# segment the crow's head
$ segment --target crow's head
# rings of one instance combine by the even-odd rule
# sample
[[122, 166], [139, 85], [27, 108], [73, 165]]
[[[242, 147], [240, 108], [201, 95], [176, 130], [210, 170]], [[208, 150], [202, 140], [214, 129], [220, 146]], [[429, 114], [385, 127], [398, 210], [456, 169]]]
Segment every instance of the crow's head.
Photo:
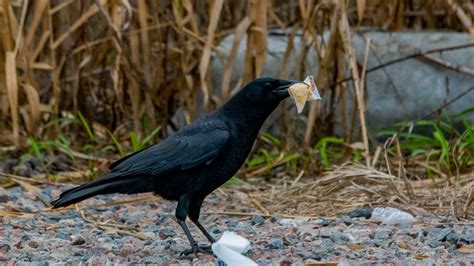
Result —
[[289, 96], [288, 89], [291, 85], [299, 82], [297, 81], [285, 80], [266, 77], [264, 78], [260, 78], [253, 81], [243, 88], [243, 92], [248, 99], [253, 102], [264, 104], [269, 103], [278, 103]]

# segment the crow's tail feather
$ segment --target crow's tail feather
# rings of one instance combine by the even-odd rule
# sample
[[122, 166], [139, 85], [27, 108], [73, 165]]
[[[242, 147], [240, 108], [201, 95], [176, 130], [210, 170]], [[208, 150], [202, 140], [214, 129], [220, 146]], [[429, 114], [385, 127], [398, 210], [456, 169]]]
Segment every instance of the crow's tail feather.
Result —
[[53, 208], [63, 207], [74, 204], [91, 197], [102, 194], [123, 193], [128, 194], [146, 192], [151, 192], [148, 186], [143, 185], [147, 183], [137, 178], [129, 178], [117, 176], [112, 173], [96, 181], [86, 184], [67, 190], [61, 194], [59, 198], [51, 202]]

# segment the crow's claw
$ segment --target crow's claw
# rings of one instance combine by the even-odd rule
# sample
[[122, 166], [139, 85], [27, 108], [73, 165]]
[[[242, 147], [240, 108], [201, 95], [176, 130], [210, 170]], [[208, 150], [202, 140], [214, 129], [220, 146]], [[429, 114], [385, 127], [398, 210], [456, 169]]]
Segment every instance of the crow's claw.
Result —
[[194, 245], [189, 249], [187, 249], [182, 252], [181, 251], [181, 256], [186, 256], [193, 253], [197, 258], [197, 253], [201, 253], [209, 255], [213, 255], [213, 253], [211, 247], [212, 246], [202, 246]]

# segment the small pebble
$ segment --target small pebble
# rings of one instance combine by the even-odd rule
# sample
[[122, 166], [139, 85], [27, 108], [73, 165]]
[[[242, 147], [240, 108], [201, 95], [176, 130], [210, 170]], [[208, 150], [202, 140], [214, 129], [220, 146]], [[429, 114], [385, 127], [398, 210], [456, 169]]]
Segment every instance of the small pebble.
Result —
[[56, 232], [56, 237], [59, 238], [67, 240], [71, 239], [70, 238], [68, 231], [63, 229], [61, 229]]
[[374, 235], [374, 239], [388, 239], [390, 238], [392, 234], [392, 230], [390, 229], [385, 228], [381, 228], [376, 230]]
[[0, 186], [0, 203], [5, 203], [9, 201], [10, 199], [10, 192], [4, 188]]
[[303, 217], [299, 217], [294, 220], [297, 226], [300, 226], [308, 224], [309, 220], [309, 218]]
[[4, 252], [6, 253], [10, 251], [11, 249], [10, 245], [6, 244], [1, 244], [0, 247], [0, 251]]
[[283, 218], [279, 220], [279, 224], [286, 227], [296, 227], [296, 224], [294, 220], [292, 219], [287, 218]]
[[236, 219], [230, 218], [232, 219], [228, 219], [227, 218], [226, 223], [229, 229], [230, 228], [235, 228], [238, 222]]
[[28, 242], [28, 246], [35, 249], [39, 247], [39, 246], [38, 242], [37, 242], [33, 240]]
[[71, 237], [72, 239], [72, 243], [70, 244], [75, 245], [82, 245], [86, 242], [84, 238], [81, 236], [73, 236]]
[[266, 247], [272, 249], [280, 249], [284, 248], [284, 241], [280, 238], [276, 238], [278, 239], [273, 239], [268, 243], [267, 243]]
[[[329, 255], [330, 257], [330, 252], [328, 250], [320, 249], [318, 250], [313, 250], [312, 253], [311, 259], [318, 261], [320, 261], [327, 258]], [[305, 264], [311, 264], [311, 262], [306, 261]], [[320, 264], [316, 262], [315, 264]]]
[[[263, 258], [258, 258], [256, 261], [256, 263], [260, 266], [272, 265], [271, 264], [272, 262]], [[219, 265], [221, 265], [220, 263]]]
[[439, 242], [445, 241], [447, 236], [452, 232], [452, 229], [450, 228], [433, 228], [429, 230], [426, 237], [426, 242], [430, 247], [434, 248], [440, 245], [441, 243]]
[[348, 236], [339, 232], [334, 232], [330, 235], [330, 239], [335, 243], [340, 244], [346, 244], [350, 240]]
[[324, 227], [328, 226], [332, 223], [330, 221], [322, 217], [320, 217], [314, 221], [316, 225], [317, 224], [320, 225]]
[[278, 216], [273, 216], [270, 218], [270, 222], [274, 223], [279, 222], [279, 220], [282, 218]]
[[250, 226], [247, 222], [241, 221], [239, 221], [235, 227], [238, 228], [248, 228]]
[[260, 225], [264, 223], [265, 221], [265, 220], [262, 216], [258, 215], [255, 215], [253, 216], [251, 221], [252, 225]]
[[158, 235], [162, 240], [169, 238], [174, 237], [177, 235], [175, 231], [171, 228], [170, 227], [166, 227], [159, 230]]
[[460, 244], [474, 244], [474, 235], [468, 235], [455, 233], [451, 233], [446, 237], [446, 241], [450, 242], [450, 243], [459, 245]]
[[349, 217], [352, 218], [363, 218], [367, 219], [371, 218], [372, 213], [374, 209], [372, 208], [360, 208], [351, 211], [345, 214]]
[[354, 224], [358, 224], [360, 223], [350, 217], [345, 215], [344, 215], [341, 220], [342, 222], [348, 226]]
[[474, 236], [474, 226], [465, 226], [464, 231], [463, 233], [467, 235]]
[[208, 229], [211, 233], [215, 234], [219, 234], [223, 232], [222, 231], [219, 227], [215, 225], [211, 225]]

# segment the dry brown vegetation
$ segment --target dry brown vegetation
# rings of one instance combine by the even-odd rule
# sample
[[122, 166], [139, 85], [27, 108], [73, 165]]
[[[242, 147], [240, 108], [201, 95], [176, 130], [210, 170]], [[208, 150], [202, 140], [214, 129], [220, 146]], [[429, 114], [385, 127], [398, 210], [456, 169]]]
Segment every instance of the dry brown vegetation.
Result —
[[[473, 199], [473, 177], [464, 175], [465, 169], [426, 165], [423, 170], [430, 169], [443, 179], [444, 191], [435, 181], [433, 187], [442, 194], [435, 194], [426, 191], [425, 180], [409, 181], [406, 167], [425, 159], [405, 160], [400, 152], [388, 152], [380, 147], [372, 153], [364, 123], [364, 83], [366, 66], [356, 62], [351, 41], [351, 34], [360, 27], [375, 27], [391, 31], [411, 29], [445, 29], [473, 33], [474, 4], [469, 0], [387, 0], [255, 1], [198, 1], [186, 0], [162, 1], [128, 0], [56, 1], [0, 0], [0, 92], [1, 100], [0, 141], [4, 150], [23, 150], [32, 146], [31, 140], [54, 140], [61, 136], [83, 143], [105, 146], [115, 142], [130, 146], [130, 131], [135, 131], [139, 139], [149, 135], [156, 127], [177, 129], [178, 125], [171, 118], [180, 109], [185, 122], [193, 121], [201, 98], [206, 109], [213, 109], [227, 99], [233, 90], [260, 75], [266, 59], [267, 33], [273, 30], [283, 31], [290, 41], [283, 62], [287, 62], [290, 51], [298, 51], [298, 58], [303, 58], [312, 50], [316, 51], [320, 68], [317, 78], [317, 84], [324, 94], [334, 98], [329, 109], [344, 108], [342, 98], [348, 87], [347, 82], [353, 82], [358, 106], [357, 118], [361, 125], [361, 143], [362, 157], [367, 167], [351, 166], [349, 175], [346, 168], [341, 168], [316, 181], [298, 183], [302, 171], [288, 188], [288, 179], [272, 190], [272, 197], [255, 195], [265, 206], [273, 206], [272, 212], [281, 212], [290, 205], [296, 211], [300, 202], [318, 203], [313, 209], [299, 206], [309, 212], [324, 212], [319, 207], [330, 204], [331, 208], [352, 207], [370, 203], [394, 202], [418, 205], [425, 201], [432, 201], [443, 206], [452, 206], [452, 211], [465, 216]], [[330, 128], [331, 117], [320, 117], [322, 105], [311, 104], [304, 141], [314, 147], [318, 135], [317, 128]], [[231, 33], [236, 35], [223, 73], [211, 73], [210, 62], [212, 53], [220, 54], [216, 44]], [[245, 60], [245, 72], [237, 84], [231, 84], [232, 64], [244, 35], [248, 35]], [[257, 175], [291, 160], [282, 155], [269, 166], [243, 171], [246, 176]], [[303, 63], [296, 76], [281, 69], [280, 78], [302, 79], [306, 71]], [[105, 164], [104, 160], [80, 153], [70, 151], [74, 157]], [[302, 34], [305, 46], [295, 48], [292, 41], [298, 31]], [[223, 81], [219, 87], [214, 87], [210, 80], [210, 75], [223, 75]], [[324, 31], [330, 31], [329, 42], [323, 42], [321, 36]], [[443, 197], [448, 191], [455, 193], [453, 197]], [[348, 68], [352, 73], [351, 79], [345, 76]], [[77, 171], [73, 174], [81, 177], [87, 174]], [[449, 204], [456, 196], [460, 199], [454, 204]], [[72, 173], [66, 173], [69, 179], [75, 179]], [[82, 122], [70, 124], [70, 119]], [[163, 130], [157, 134], [163, 136], [167, 132]], [[350, 131], [358, 130], [349, 125]]]
[[[344, 93], [344, 84], [333, 86], [334, 81], [345, 78], [342, 68], [351, 67], [357, 91], [361, 91], [359, 74], [360, 70], [351, 56], [350, 31], [361, 26], [374, 26], [389, 30], [428, 28], [438, 28], [473, 32], [471, 20], [474, 8], [471, 1], [381, 1], [222, 1], [193, 1], [189, 0], [169, 1], [107, 1], [103, 0], [87, 1], [15, 1], [3, 0], [0, 9], [2, 40], [0, 44], [0, 88], [2, 100], [2, 144], [25, 145], [26, 136], [51, 139], [74, 130], [73, 126], [61, 126], [57, 119], [74, 116], [80, 111], [96, 131], [108, 129], [119, 134], [126, 127], [145, 135], [158, 126], [174, 125], [171, 118], [178, 108], [182, 108], [185, 121], [193, 121], [198, 97], [202, 91], [205, 106], [210, 109], [224, 101], [233, 88], [259, 76], [265, 61], [267, 32], [273, 29], [282, 29], [291, 39], [297, 30], [304, 30], [305, 47], [288, 46], [288, 50], [298, 50], [303, 55], [314, 48], [319, 56], [321, 71], [318, 76], [319, 88]], [[245, 74], [239, 84], [229, 84], [235, 52], [230, 53], [224, 73], [210, 73], [209, 65], [210, 57], [220, 39], [231, 33], [236, 33], [235, 45], [240, 41], [244, 33], [248, 34]], [[312, 106], [305, 141], [310, 142], [318, 109]], [[208, 81], [209, 75], [224, 75], [222, 87], [214, 88]], [[328, 44], [321, 42], [321, 32], [329, 29], [333, 33]], [[302, 78], [288, 75], [282, 71], [281, 78]], [[345, 55], [349, 56], [349, 64], [345, 63]], [[358, 92], [358, 102], [362, 99]]]

